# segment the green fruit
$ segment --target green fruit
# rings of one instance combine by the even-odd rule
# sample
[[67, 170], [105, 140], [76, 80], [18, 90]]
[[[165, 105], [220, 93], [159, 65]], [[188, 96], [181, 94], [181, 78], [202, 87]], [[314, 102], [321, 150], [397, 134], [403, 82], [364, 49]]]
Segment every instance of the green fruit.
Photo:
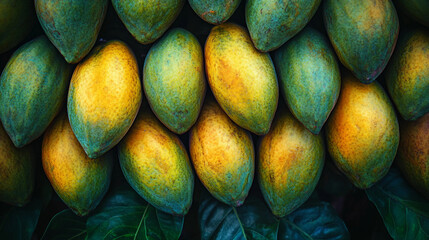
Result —
[[242, 0], [189, 0], [190, 5], [197, 15], [207, 22], [213, 24], [217, 25], [227, 21], [233, 14], [239, 5]]
[[59, 53], [45, 36], [41, 36], [21, 46], [12, 56], [8, 62], [0, 78], [0, 117], [4, 127], [16, 147], [22, 147], [33, 141], [41, 135], [59, 111], [66, 96], [67, 88], [69, 83], [71, 71], [71, 66], [67, 64]]
[[2, 0], [0, 3], [0, 54], [5, 52], [9, 50], [20, 43], [31, 31], [35, 21], [34, 10], [33, 5], [33, 1], [29, 0]]
[[106, 13], [108, 4], [108, 0], [64, 0], [60, 1], [54, 0], [34, 0], [37, 16], [42, 27], [49, 39], [61, 53], [68, 63], [77, 63], [87, 55], [95, 43]]
[[143, 84], [146, 96], [152, 109], [160, 121], [172, 131], [176, 133], [181, 134], [189, 130], [196, 121], [203, 103], [206, 86], [204, 71], [203, 55], [201, 47], [198, 41], [194, 35], [186, 30], [179, 28], [171, 30], [152, 46], [146, 57], [143, 70]]
[[288, 0], [284, 1], [270, 0], [248, 0], [246, 4], [245, 14], [246, 22], [248, 28], [253, 42], [256, 48], [264, 52], [275, 50], [303, 29], [307, 23], [311, 20], [317, 9], [320, 4], [321, 0]]
[[280, 106], [270, 132], [261, 139], [258, 151], [258, 178], [260, 187], [263, 195], [267, 203], [274, 215], [282, 217], [292, 212], [307, 200], [315, 189], [323, 169], [325, 155], [323, 139], [321, 135], [314, 135], [309, 131], [287, 111], [283, 110]]
[[422, 116], [429, 111], [429, 31], [422, 29], [415, 29], [400, 36], [398, 44], [386, 71], [386, 82], [387, 88], [394, 102], [402, 117], [406, 120], [414, 120]]
[[276, 52], [275, 57], [276, 68], [279, 74], [280, 84], [280, 88], [289, 108], [295, 117], [309, 130], [315, 134], [319, 133], [332, 110], [333, 109], [339, 95], [341, 80], [340, 72], [334, 51], [330, 47], [329, 42], [323, 35], [311, 28], [306, 28]]
[[132, 127], [125, 137], [119, 145], [118, 152], [121, 169], [127, 181], [138, 194], [155, 207], [165, 212], [176, 215], [185, 215], [191, 206], [194, 186], [194, 177], [186, 150], [179, 138], [162, 125], [154, 115], [147, 109], [142, 108]]
[[27, 146], [20, 149], [16, 148], [1, 125], [0, 126], [0, 197], [0, 201], [16, 206], [24, 206], [30, 199], [34, 189], [37, 156], [34, 150], [34, 146]]
[[200, 116], [196, 124], [191, 130], [189, 140], [189, 148], [192, 161], [196, 172], [200, 180], [211, 194], [220, 201], [231, 206], [239, 206], [243, 204], [252, 184], [254, 175], [254, 149], [252, 139], [250, 133], [236, 125], [224, 112], [213, 99], [208, 99], [204, 105]]
[[109, 188], [114, 160], [114, 156], [112, 152], [107, 153], [98, 159], [90, 159], [85, 152], [77, 140], [68, 121], [67, 114], [63, 111], [55, 120], [46, 132], [43, 139], [42, 150], [42, 162], [45, 173], [55, 191], [68, 207], [70, 207], [77, 215], [82, 216], [86, 215], [98, 205]]
[[429, 1], [425, 0], [398, 0], [394, 1], [398, 8], [399, 9], [403, 10], [406, 14], [410, 16], [417, 21], [427, 27], [429, 27]]
[[153, 42], [161, 36], [170, 26], [178, 16], [186, 0], [129, 0], [125, 1], [121, 0], [112, 0], [113, 7], [121, 20], [129, 31], [137, 41], [143, 44], [148, 44]]
[[326, 30], [336, 53], [343, 65], [351, 71], [362, 83], [370, 83], [376, 79], [384, 69], [394, 49], [398, 35], [399, 29], [399, 20], [394, 6], [390, 0], [367, 0], [363, 1], [349, 0], [328, 0], [324, 2], [324, 19]]

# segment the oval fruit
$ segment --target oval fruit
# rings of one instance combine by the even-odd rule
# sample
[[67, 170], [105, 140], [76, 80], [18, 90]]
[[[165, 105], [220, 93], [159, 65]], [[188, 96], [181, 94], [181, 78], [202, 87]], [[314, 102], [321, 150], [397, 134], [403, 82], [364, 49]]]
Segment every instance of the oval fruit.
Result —
[[246, 23], [248, 28], [253, 42], [256, 48], [264, 52], [275, 50], [285, 43], [305, 27], [305, 26], [311, 19], [320, 5], [321, 0], [288, 0], [284, 1], [266, 0], [247, 0], [245, 12]]
[[399, 32], [399, 22], [397, 14], [393, 4], [390, 0], [367, 0], [363, 1], [347, 0], [328, 0], [324, 2], [324, 17], [325, 27], [331, 42], [341, 62], [363, 83], [371, 83], [381, 74], [393, 52]]
[[165, 212], [176, 215], [185, 215], [191, 206], [194, 186], [194, 178], [188, 156], [185, 147], [177, 136], [162, 125], [154, 115], [147, 109], [142, 109], [131, 129], [119, 145], [118, 152], [121, 169], [127, 181], [138, 194], [155, 207]]
[[60, 1], [54, 0], [34, 0], [37, 16], [42, 27], [49, 39], [61, 53], [68, 63], [77, 63], [87, 55], [95, 43], [106, 13], [108, 4], [108, 0], [64, 0]]
[[114, 156], [111, 151], [97, 159], [90, 159], [86, 154], [74, 135], [65, 112], [60, 114], [46, 132], [43, 139], [42, 150], [42, 162], [45, 173], [55, 191], [65, 204], [73, 210], [77, 215], [82, 216], [86, 215], [98, 205], [109, 188], [113, 164]]
[[71, 65], [67, 64], [55, 48], [44, 35], [37, 38], [21, 46], [12, 56], [4, 69], [0, 78], [0, 117], [5, 129], [15, 146], [22, 147], [26, 145], [42, 135], [45, 130], [60, 110], [66, 95], [71, 73]]
[[281, 47], [275, 54], [275, 63], [279, 76], [280, 88], [289, 108], [295, 117], [309, 130], [315, 134], [319, 134], [324, 124], [334, 107], [339, 95], [341, 82], [341, 78], [339, 69], [335, 54], [326, 38], [316, 30], [308, 27], [301, 32], [294, 38]]
[[397, 119], [392, 105], [387, 95], [381, 86], [376, 82], [369, 84], [360, 83], [357, 79], [349, 74], [345, 74], [343, 77], [340, 95], [336, 106], [327, 122], [325, 130], [326, 134], [328, 150], [334, 162], [337, 166], [352, 182], [357, 187], [363, 189], [368, 188], [386, 175], [395, 157], [399, 142], [399, 128]]
[[146, 56], [143, 71], [143, 80], [144, 92], [153, 111], [161, 122], [172, 131], [178, 134], [181, 134], [189, 130], [196, 121], [203, 103], [206, 86], [204, 71], [203, 55], [201, 47], [198, 41], [194, 35], [188, 31], [180, 28], [176, 28], [171, 30], [157, 42], [153, 45]]
[[121, 0], [112, 0], [112, 4], [117, 14], [128, 30], [134, 37], [137, 41], [143, 44], [148, 44], [153, 42], [161, 36], [170, 26], [178, 16], [186, 0], [129, 0], [125, 1]]
[[93, 49], [86, 59], [78, 65], [74, 71], [69, 89], [67, 107], [70, 123], [74, 133], [87, 154], [91, 158], [97, 158], [115, 146], [123, 137], [131, 126], [136, 116], [142, 100], [142, 92], [137, 63], [134, 55], [130, 48], [122, 42], [118, 41], [110, 41]]
[[242, 0], [189, 0], [190, 5], [197, 15], [207, 22], [213, 24], [217, 25], [222, 23], [228, 20], [233, 14], [239, 5]]
[[190, 132], [189, 143], [190, 154], [196, 173], [203, 184], [212, 195], [220, 201], [231, 206], [239, 206], [243, 204], [252, 184], [254, 175], [254, 149], [252, 139], [250, 133], [236, 125], [223, 111], [213, 99], [208, 99], [204, 105], [200, 116], [197, 122]]
[[0, 201], [12, 205], [21, 207], [25, 205], [29, 202], [33, 192], [35, 183], [35, 173], [36, 169], [37, 155], [34, 150], [34, 146], [30, 145], [20, 149], [16, 148], [3, 128], [0, 123], [0, 197]]
[[210, 87], [216, 99], [222, 108], [231, 119], [239, 126], [259, 135], [266, 134], [269, 130], [277, 107], [278, 97], [278, 84], [274, 66], [269, 54], [259, 52], [254, 46], [247, 32], [243, 27], [230, 23], [226, 23], [212, 28], [205, 45], [205, 53], [206, 71]]
[[406, 120], [414, 120], [422, 116], [429, 111], [429, 31], [422, 29], [414, 29], [401, 35], [395, 52], [386, 70], [385, 74], [387, 89], [402, 117]]
[[309, 131], [286, 110], [279, 109], [270, 132], [261, 139], [258, 151], [258, 176], [259, 184], [264, 198], [274, 215], [282, 217], [290, 213], [300, 206], [310, 197], [316, 186], [323, 170], [325, 154], [324, 147], [324, 142], [321, 135], [314, 135]]

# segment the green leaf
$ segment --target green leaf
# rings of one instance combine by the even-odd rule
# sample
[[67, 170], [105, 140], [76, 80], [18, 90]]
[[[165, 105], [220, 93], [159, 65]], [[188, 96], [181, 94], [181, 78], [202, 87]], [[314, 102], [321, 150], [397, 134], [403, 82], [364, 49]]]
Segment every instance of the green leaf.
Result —
[[397, 169], [392, 168], [385, 177], [372, 187], [366, 190], [366, 193], [370, 201], [374, 203], [380, 214], [390, 235], [395, 239], [406, 240], [424, 240], [429, 239], [429, 201], [418, 193], [406, 183]]
[[4, 239], [11, 239], [24, 240], [31, 239], [38, 222], [40, 214], [42, 211], [48, 204], [51, 199], [53, 191], [48, 181], [45, 177], [40, 177], [41, 180], [36, 188], [32, 198], [30, 202], [23, 207], [13, 207], [9, 205], [5, 204], [0, 204], [0, 236]]
[[286, 217], [279, 219], [275, 217], [260, 198], [249, 196], [243, 206], [236, 208], [223, 204], [207, 194], [202, 194], [203, 198], [199, 207], [199, 222], [202, 234], [202, 239], [245, 239], [249, 240], [254, 239], [350, 239], [349, 234], [343, 221], [336, 215], [335, 210], [326, 202], [308, 203]]
[[77, 240], [86, 239], [87, 234], [86, 227], [86, 222], [87, 218], [78, 216], [69, 209], [67, 209], [58, 213], [53, 217], [48, 225], [42, 238], [42, 240]]

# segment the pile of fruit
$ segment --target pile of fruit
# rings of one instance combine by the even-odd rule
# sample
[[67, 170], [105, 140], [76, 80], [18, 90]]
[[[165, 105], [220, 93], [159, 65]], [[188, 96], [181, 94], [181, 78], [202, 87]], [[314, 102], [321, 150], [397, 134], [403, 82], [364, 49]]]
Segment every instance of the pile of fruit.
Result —
[[[395, 239], [429, 239], [429, 1], [425, 0], [242, 0], [90, 0], [1, 0], [0, 5], [0, 51], [3, 63], [0, 81], [0, 198], [0, 232], [13, 239], [16, 220], [8, 222], [13, 212], [38, 212], [29, 225], [24, 225], [21, 239], [37, 238], [34, 234], [41, 210], [49, 207], [51, 187], [68, 208], [57, 214], [43, 231], [43, 239], [113, 239], [117, 238], [156, 239], [200, 238], [205, 239], [350, 239], [347, 227], [332, 207], [316, 189], [328, 170], [338, 173], [335, 179], [353, 184], [353, 191], [365, 190], [369, 200], [375, 204], [391, 237]], [[182, 236], [182, 227], [191, 208], [197, 208], [199, 234]]]

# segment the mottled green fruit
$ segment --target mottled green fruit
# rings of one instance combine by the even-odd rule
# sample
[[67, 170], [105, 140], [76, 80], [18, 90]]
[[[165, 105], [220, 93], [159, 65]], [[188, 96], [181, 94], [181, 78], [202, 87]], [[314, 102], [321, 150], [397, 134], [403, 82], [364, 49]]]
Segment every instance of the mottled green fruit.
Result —
[[143, 44], [148, 44], [153, 42], [160, 37], [170, 26], [178, 16], [186, 0], [129, 0], [125, 1], [121, 0], [112, 0], [113, 7], [121, 20], [129, 31], [137, 41]]
[[334, 52], [331, 48], [327, 39], [321, 34], [311, 28], [306, 28], [294, 38], [287, 43], [275, 53], [275, 58], [276, 68], [279, 74], [280, 84], [280, 88], [289, 108], [296, 118], [309, 130], [315, 134], [319, 133], [332, 110], [339, 96], [341, 82], [341, 78], [337, 61]]
[[320, 4], [321, 0], [288, 0], [284, 1], [266, 0], [248, 0], [246, 4], [245, 14], [246, 22], [250, 35], [255, 46], [259, 50], [265, 52], [274, 50], [278, 48], [304, 28], [306, 24], [310, 21]]
[[36, 162], [36, 155], [33, 146], [27, 146], [20, 149], [16, 148], [1, 125], [0, 126], [0, 201], [16, 206], [24, 206], [30, 199], [34, 189]]
[[285, 106], [279, 106], [279, 110], [275, 118], [270, 132], [261, 139], [258, 151], [258, 177], [259, 183], [263, 196], [275, 216], [282, 217], [292, 212], [307, 200], [315, 189], [321, 175], [324, 164], [325, 153], [323, 137], [320, 135], [314, 135], [309, 131], [287, 111], [283, 109]]
[[206, 86], [204, 71], [203, 55], [201, 47], [198, 41], [194, 35], [186, 30], [179, 28], [171, 30], [157, 42], [153, 45], [146, 57], [143, 70], [143, 83], [145, 94], [152, 109], [160, 121], [172, 131], [176, 133], [181, 134], [189, 130], [196, 121], [203, 103]]
[[66, 93], [70, 78], [71, 68], [45, 36], [41, 36], [21, 46], [12, 56], [6, 66], [0, 78], [0, 117], [4, 127], [16, 147], [22, 147], [39, 137], [57, 114], [66, 96]]
[[395, 0], [394, 2], [398, 9], [403, 10], [406, 14], [410, 16], [417, 21], [427, 27], [429, 27], [429, 1], [427, 0]]
[[162, 125], [149, 109], [141, 109], [139, 114], [130, 130], [119, 145], [118, 152], [121, 169], [127, 181], [136, 192], [147, 201], [158, 209], [170, 214], [179, 215], [185, 215], [191, 206], [194, 186], [194, 178], [189, 159], [185, 148], [181, 141], [177, 136]]
[[429, 111], [429, 32], [425, 29], [416, 29], [408, 31], [403, 35], [401, 34], [396, 50], [386, 70], [386, 84], [390, 95], [401, 115], [406, 120], [414, 120], [422, 116]]
[[108, 0], [64, 0], [60, 1], [54, 0], [35, 0], [36, 12], [40, 23], [42, 27], [49, 39], [61, 53], [68, 63], [77, 63], [87, 55], [95, 43], [106, 13], [108, 4]]
[[9, 50], [21, 42], [31, 31], [35, 21], [33, 2], [30, 0], [2, 0], [0, 3], [0, 54], [5, 52]]
[[209, 23], [218, 25], [228, 20], [233, 14], [239, 5], [242, 0], [189, 0], [189, 4], [199, 17], [200, 17], [204, 20]]
[[363, 1], [349, 0], [328, 0], [324, 2], [324, 17], [325, 27], [331, 42], [337, 55], [344, 66], [350, 70], [362, 83], [371, 83], [379, 76], [386, 66], [389, 59], [393, 52], [397, 40], [399, 29], [399, 20], [394, 6], [390, 0], [367, 0]]

